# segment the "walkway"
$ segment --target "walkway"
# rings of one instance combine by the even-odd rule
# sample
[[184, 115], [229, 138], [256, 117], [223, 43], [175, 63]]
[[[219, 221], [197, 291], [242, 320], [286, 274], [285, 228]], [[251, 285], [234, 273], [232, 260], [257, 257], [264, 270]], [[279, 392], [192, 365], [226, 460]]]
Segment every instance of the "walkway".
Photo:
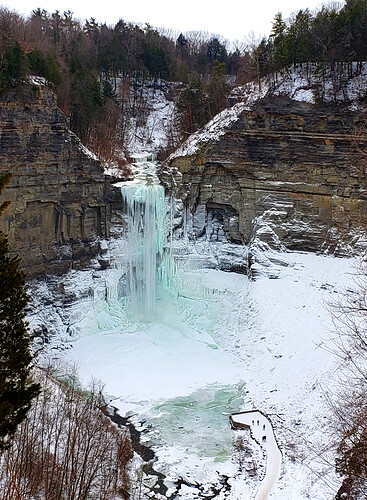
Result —
[[230, 416], [230, 420], [233, 428], [246, 428], [251, 431], [251, 435], [261, 446], [266, 452], [267, 457], [266, 466], [266, 473], [255, 496], [255, 500], [267, 500], [272, 490], [275, 483], [279, 477], [281, 470], [281, 466], [282, 456], [277, 444], [271, 422], [268, 418], [259, 411], [256, 410], [237, 413]]

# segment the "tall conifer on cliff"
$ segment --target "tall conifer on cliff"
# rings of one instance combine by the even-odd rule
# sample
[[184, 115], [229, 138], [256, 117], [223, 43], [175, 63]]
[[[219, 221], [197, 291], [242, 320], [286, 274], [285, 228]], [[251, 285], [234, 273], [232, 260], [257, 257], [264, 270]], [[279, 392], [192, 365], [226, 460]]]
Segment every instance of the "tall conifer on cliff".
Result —
[[[25, 308], [28, 302], [28, 297], [25, 287], [24, 275], [19, 269], [19, 258], [8, 256], [8, 240], [6, 235], [0, 231], [0, 451], [8, 447], [19, 423], [24, 419], [30, 407], [32, 400], [39, 392], [39, 386], [28, 381], [32, 357], [30, 350], [30, 340], [25, 319]], [[7, 174], [0, 177], [0, 194], [9, 180], [11, 175]], [[0, 204], [0, 215], [9, 203], [6, 201]]]

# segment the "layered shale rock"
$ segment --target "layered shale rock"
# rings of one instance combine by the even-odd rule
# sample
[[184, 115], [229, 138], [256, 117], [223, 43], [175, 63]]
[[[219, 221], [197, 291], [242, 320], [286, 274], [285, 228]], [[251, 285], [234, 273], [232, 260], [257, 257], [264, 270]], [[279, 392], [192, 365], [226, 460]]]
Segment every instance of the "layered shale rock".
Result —
[[367, 222], [367, 154], [363, 150], [365, 146], [363, 119], [359, 114], [334, 105], [321, 107], [294, 101], [286, 97], [272, 97], [258, 102], [250, 107], [240, 103], [220, 114], [201, 131], [194, 135], [175, 153], [169, 158], [160, 175], [167, 189], [183, 202], [186, 212], [185, 223], [192, 237], [203, 237], [213, 240], [224, 237], [229, 241], [247, 244], [261, 240], [271, 246], [284, 246], [290, 249], [345, 253], [363, 243]]
[[58, 109], [55, 96], [50, 88], [41, 81], [34, 80], [33, 85], [26, 85], [18, 91], [2, 95], [0, 101], [0, 175], [11, 171], [12, 177], [1, 198], [11, 200], [11, 204], [1, 218], [0, 229], [8, 234], [11, 251], [22, 257], [22, 266], [30, 277], [46, 273], [61, 273], [73, 266], [77, 267], [98, 253], [99, 249], [98, 239], [107, 238], [110, 215], [108, 186], [103, 175], [103, 169], [98, 159], [86, 150], [75, 135], [70, 132], [65, 115]]

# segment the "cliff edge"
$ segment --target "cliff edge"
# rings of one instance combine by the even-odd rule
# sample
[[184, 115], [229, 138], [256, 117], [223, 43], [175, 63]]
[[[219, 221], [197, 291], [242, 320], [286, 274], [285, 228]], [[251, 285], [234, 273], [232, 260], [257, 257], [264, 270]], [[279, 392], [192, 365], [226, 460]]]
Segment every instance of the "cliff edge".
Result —
[[349, 253], [366, 244], [367, 198], [367, 155], [363, 152], [366, 142], [362, 115], [341, 104], [328, 104], [318, 105], [294, 100], [287, 96], [270, 96], [251, 104], [239, 103], [217, 115], [206, 127], [189, 138], [167, 161], [161, 173], [161, 178], [167, 189], [183, 202], [186, 212], [186, 220], [193, 237], [214, 237], [205, 233], [214, 219], [229, 240], [245, 244], [261, 242], [273, 247], [312, 251], [325, 251], [341, 255]]
[[23, 86], [18, 90], [3, 94], [0, 99], [0, 175], [9, 172], [13, 175], [3, 194], [3, 200], [12, 200], [0, 222], [0, 229], [8, 234], [11, 252], [21, 256], [21, 265], [29, 277], [45, 274], [59, 274], [73, 267], [78, 267], [96, 255], [99, 250], [98, 240], [108, 237], [110, 216], [108, 184], [103, 174], [103, 167], [97, 158], [87, 150], [69, 129], [66, 117], [57, 106], [56, 98], [51, 88], [42, 79], [34, 78], [31, 83]]

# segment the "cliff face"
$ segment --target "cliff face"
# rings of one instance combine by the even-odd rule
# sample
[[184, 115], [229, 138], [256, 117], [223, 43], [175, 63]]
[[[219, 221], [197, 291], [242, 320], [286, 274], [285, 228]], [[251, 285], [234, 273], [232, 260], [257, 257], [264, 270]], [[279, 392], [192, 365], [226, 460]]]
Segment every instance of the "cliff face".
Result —
[[7, 172], [12, 172], [11, 181], [2, 193], [2, 200], [11, 200], [11, 204], [4, 213], [0, 222], [0, 229], [9, 235], [10, 250], [22, 258], [22, 266], [30, 277], [44, 273], [60, 273], [93, 257], [98, 251], [98, 238], [108, 237], [108, 228], [110, 213], [108, 202], [108, 189], [100, 162], [84, 148], [76, 136], [69, 131], [66, 116], [57, 108], [55, 96], [51, 90], [41, 82], [37, 85], [24, 87], [21, 92], [11, 93], [1, 96], [0, 109], [0, 175]]
[[296, 102], [282, 96], [258, 102], [250, 109], [236, 107], [216, 118], [216, 122], [199, 133], [170, 158], [161, 176], [168, 189], [174, 191], [176, 197], [181, 198], [189, 213], [188, 224], [194, 236], [206, 235], [214, 240], [220, 232], [234, 242], [250, 243], [256, 238], [273, 245], [283, 244], [290, 249], [319, 251], [326, 250], [342, 253], [347, 245], [354, 244], [367, 225], [367, 180], [366, 171], [367, 159], [358, 146], [362, 141], [355, 136], [361, 120], [356, 113], [334, 107], [320, 108], [310, 104]]

